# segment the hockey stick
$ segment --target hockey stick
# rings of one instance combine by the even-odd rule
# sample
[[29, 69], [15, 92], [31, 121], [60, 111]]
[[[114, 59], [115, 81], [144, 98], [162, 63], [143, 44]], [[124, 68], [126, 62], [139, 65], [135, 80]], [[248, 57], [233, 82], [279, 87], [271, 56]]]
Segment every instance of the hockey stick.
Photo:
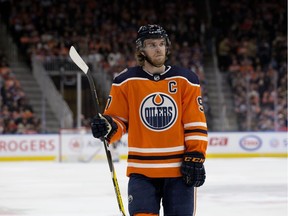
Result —
[[[99, 102], [94, 82], [88, 67], [87, 65], [81, 57], [73, 46], [72, 45], [69, 51], [69, 54], [74, 63], [84, 72], [88, 79], [91, 91], [93, 97], [93, 101], [95, 106], [97, 115], [99, 115], [100, 110], [99, 106]], [[107, 158], [109, 166], [116, 195], [119, 208], [123, 216], [125, 216], [125, 212], [120, 191], [116, 174], [112, 160], [111, 152], [108, 148], [108, 144], [104, 138], [103, 141], [102, 139], [104, 145]]]

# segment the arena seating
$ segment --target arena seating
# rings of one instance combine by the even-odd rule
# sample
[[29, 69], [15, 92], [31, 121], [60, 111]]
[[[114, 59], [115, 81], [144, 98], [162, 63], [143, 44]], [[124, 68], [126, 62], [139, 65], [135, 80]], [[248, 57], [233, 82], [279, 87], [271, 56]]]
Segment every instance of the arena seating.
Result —
[[102, 0], [98, 1], [90, 0], [58, 1], [42, 1], [28, 0], [24, 2], [14, 2], [9, 5], [5, 5], [6, 17], [3, 19], [6, 20], [14, 39], [29, 61], [32, 54], [43, 60], [49, 62], [45, 65], [47, 70], [51, 69], [56, 70], [59, 64], [57, 60], [50, 64], [51, 59], [65, 59], [68, 55], [68, 50], [71, 45], [75, 45], [82, 55], [87, 55], [92, 59], [97, 60], [102, 67], [104, 71], [110, 75], [111, 79], [125, 68], [136, 64], [134, 59], [135, 41], [137, 30], [140, 26], [149, 23], [161, 23], [168, 32], [172, 43], [172, 54], [168, 64], [179, 65], [189, 68], [194, 71], [199, 75], [202, 86], [203, 99], [208, 118], [211, 118], [209, 106], [208, 93], [205, 87], [205, 74], [203, 70], [203, 56], [205, 51], [200, 41], [202, 20], [200, 18], [196, 3], [198, 1], [177, 1], [167, 0], [164, 5], [157, 1], [147, 4], [140, 0], [132, 1], [127, 0], [119, 1], [106, 1]]
[[287, 131], [287, 27], [287, 1], [261, 1], [253, 0], [251, 1], [241, 0], [234, 2], [222, 0], [213, 6], [215, 12], [213, 18], [217, 41], [219, 69], [225, 74], [233, 92], [235, 111], [238, 116], [238, 121], [240, 130], [245, 131]]
[[39, 133], [41, 124], [39, 118], [36, 117], [31, 106], [30, 107], [28, 99], [23, 91], [19, 82], [15, 77], [12, 70], [9, 66], [7, 59], [4, 55], [0, 53], [0, 92], [1, 90], [0, 99], [0, 134], [24, 134]]

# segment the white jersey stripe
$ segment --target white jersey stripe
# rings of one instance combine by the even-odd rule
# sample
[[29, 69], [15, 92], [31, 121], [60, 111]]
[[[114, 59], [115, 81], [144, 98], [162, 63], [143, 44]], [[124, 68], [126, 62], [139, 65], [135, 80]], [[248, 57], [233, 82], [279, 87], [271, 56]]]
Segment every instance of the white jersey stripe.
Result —
[[208, 138], [204, 136], [187, 136], [186, 138], [185, 136], [185, 141], [192, 140], [199, 140], [208, 141]]
[[[165, 78], [165, 80], [176, 79], [174, 78], [182, 79], [186, 80], [189, 84], [196, 87], [200, 87], [200, 84], [191, 83], [188, 79], [182, 76], [170, 76], [172, 77]], [[131, 80], [150, 80], [146, 78], [136, 77], [131, 77], [133, 78], [129, 78], [122, 82], [117, 84], [115, 83], [111, 84], [115, 86], [120, 86], [125, 83]], [[162, 73], [161, 75], [166, 73], [169, 69], [170, 71], [170, 67], [166, 72]], [[152, 76], [149, 72], [148, 74]]]
[[189, 84], [196, 87], [200, 87], [200, 84], [191, 83], [188, 79], [182, 76], [172, 76], [164, 79], [168, 80], [177, 78], [186, 80]]
[[129, 147], [128, 150], [129, 152], [133, 152], [146, 153], [166, 153], [170, 152], [183, 151], [184, 149], [184, 145], [181, 146], [165, 148], [145, 148]]
[[169, 163], [161, 164], [157, 164], [153, 163], [155, 164], [147, 163], [149, 164], [140, 163], [128, 162], [128, 167], [143, 168], [172, 168], [179, 167], [181, 166], [181, 162], [175, 163]]
[[150, 80], [146, 78], [134, 77], [132, 78], [126, 79], [126, 80], [118, 84], [114, 83], [111, 85], [116, 86], [120, 86], [125, 83], [131, 80]]
[[124, 129], [121, 123], [117, 120], [113, 118], [114, 121], [118, 123], [119, 126], [120, 124], [121, 130], [122, 132], [123, 130], [122, 135], [123, 137], [124, 133]]
[[196, 126], [206, 127], [207, 129], [207, 124], [204, 122], [194, 122], [190, 123], [184, 124], [184, 128], [186, 128]]

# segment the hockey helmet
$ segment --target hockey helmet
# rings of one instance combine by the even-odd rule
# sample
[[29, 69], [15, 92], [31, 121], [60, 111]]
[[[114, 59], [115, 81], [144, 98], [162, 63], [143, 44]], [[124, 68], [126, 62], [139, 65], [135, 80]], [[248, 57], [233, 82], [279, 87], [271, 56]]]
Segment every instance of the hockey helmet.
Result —
[[141, 26], [139, 29], [137, 35], [136, 44], [136, 48], [139, 49], [143, 47], [144, 41], [144, 40], [148, 39], [157, 38], [165, 38], [166, 40], [166, 44], [168, 48], [170, 47], [171, 43], [169, 39], [168, 35], [164, 29], [161, 26], [153, 24], [147, 24], [149, 25]]

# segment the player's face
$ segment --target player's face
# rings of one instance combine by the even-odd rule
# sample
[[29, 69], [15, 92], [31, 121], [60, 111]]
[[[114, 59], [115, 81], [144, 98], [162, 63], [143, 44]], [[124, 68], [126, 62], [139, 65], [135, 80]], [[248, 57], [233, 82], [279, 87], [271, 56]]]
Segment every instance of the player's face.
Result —
[[147, 61], [153, 63], [154, 66], [160, 67], [165, 63], [166, 57], [166, 40], [164, 39], [148, 39], [144, 41], [144, 50], [143, 50], [146, 57], [150, 61]]

